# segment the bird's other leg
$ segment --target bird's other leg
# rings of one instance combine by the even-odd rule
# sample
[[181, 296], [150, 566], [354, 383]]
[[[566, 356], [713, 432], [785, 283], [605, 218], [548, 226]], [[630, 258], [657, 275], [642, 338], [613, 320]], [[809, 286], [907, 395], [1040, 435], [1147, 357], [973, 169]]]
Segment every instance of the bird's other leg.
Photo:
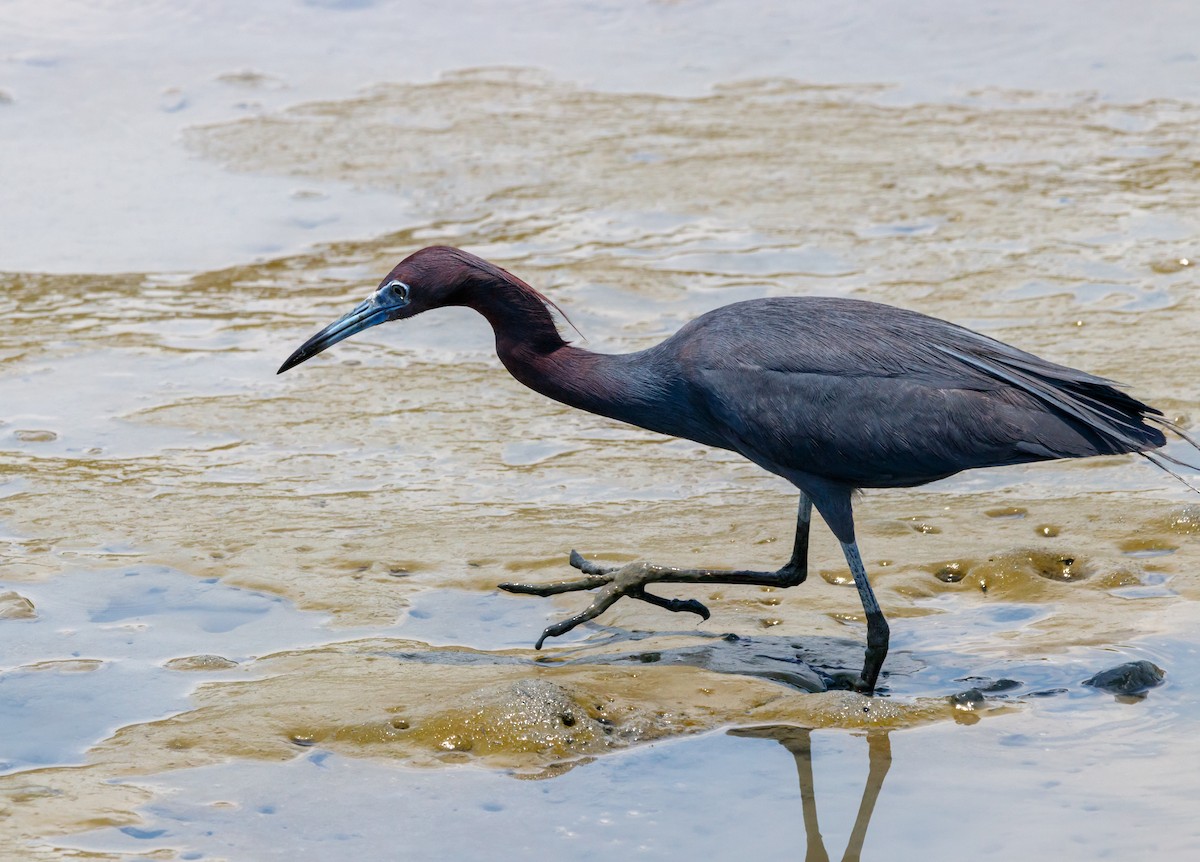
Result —
[[812, 507], [811, 499], [802, 492], [800, 497], [792, 556], [784, 566], [773, 572], [739, 570], [687, 569], [637, 562], [624, 565], [605, 564], [586, 559], [575, 550], [570, 554], [570, 563], [584, 574], [583, 578], [546, 584], [503, 583], [498, 587], [509, 592], [545, 596], [580, 590], [600, 589], [595, 598], [581, 613], [546, 628], [534, 648], [540, 649], [546, 638], [562, 635], [584, 622], [593, 619], [625, 595], [676, 612], [692, 612], [707, 620], [711, 612], [697, 600], [668, 599], [645, 591], [646, 584], [658, 582], [772, 586], [784, 588], [801, 584], [807, 577], [808, 544]]
[[867, 644], [863, 669], [856, 688], [861, 691], [869, 693], [874, 690], [883, 663], [888, 651], [890, 629], [879, 606], [870, 584], [855, 541], [841, 542], [845, 557], [850, 568], [864, 609], [867, 627]]
[[788, 581], [784, 586], [798, 585], [806, 581], [812, 506], [812, 502], [806, 493], [801, 492], [798, 506], [797, 523], [791, 559], [779, 570], [779, 574], [784, 575], [783, 580]]

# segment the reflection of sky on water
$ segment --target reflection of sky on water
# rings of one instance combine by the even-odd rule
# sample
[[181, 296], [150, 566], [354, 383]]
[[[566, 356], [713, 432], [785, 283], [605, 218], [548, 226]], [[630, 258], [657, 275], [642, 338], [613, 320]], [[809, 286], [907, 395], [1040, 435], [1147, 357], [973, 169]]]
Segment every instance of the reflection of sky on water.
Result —
[[[0, 770], [79, 763], [87, 748], [126, 724], [164, 717], [189, 708], [191, 692], [201, 680], [230, 678], [237, 671], [180, 672], [162, 667], [167, 660], [193, 655], [213, 654], [237, 661], [283, 648], [323, 641], [323, 615], [299, 613], [283, 598], [234, 588], [159, 567], [137, 567], [125, 570], [81, 572], [45, 583], [0, 585], [0, 593], [12, 588], [33, 601], [38, 616], [33, 620], [5, 621], [4, 671], [0, 673], [0, 726], [11, 728], [0, 743]], [[81, 669], [76, 660], [102, 662], [93, 669]]]

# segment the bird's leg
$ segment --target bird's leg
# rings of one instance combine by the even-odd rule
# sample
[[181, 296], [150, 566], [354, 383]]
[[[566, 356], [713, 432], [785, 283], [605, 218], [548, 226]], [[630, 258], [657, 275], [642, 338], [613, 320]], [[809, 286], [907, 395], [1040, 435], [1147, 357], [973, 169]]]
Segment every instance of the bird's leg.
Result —
[[863, 605], [867, 627], [867, 644], [863, 669], [856, 688], [861, 691], [869, 693], [874, 690], [881, 667], [887, 654], [890, 630], [873, 592], [855, 542], [841, 542], [845, 557], [850, 568]]
[[783, 580], [788, 581], [781, 586], [799, 585], [806, 580], [810, 529], [812, 508], [812, 502], [808, 495], [801, 491], [798, 509], [796, 530], [794, 540], [792, 556], [787, 564], [779, 570], [778, 574], [784, 575]]
[[599, 592], [589, 606], [579, 614], [546, 628], [534, 647], [540, 649], [546, 638], [562, 635], [582, 623], [593, 619], [625, 595], [676, 612], [692, 612], [707, 620], [711, 612], [697, 600], [668, 599], [646, 592], [645, 585], [652, 583], [694, 583], [767, 586], [784, 588], [801, 584], [807, 577], [808, 538], [811, 520], [812, 502], [806, 494], [801, 493], [797, 518], [797, 527], [792, 556], [788, 563], [775, 572], [733, 570], [687, 569], [637, 562], [621, 565], [602, 564], [586, 559], [576, 551], [571, 551], [570, 564], [585, 574], [583, 578], [540, 585], [533, 584], [503, 583], [498, 586], [508, 592], [546, 596], [567, 592], [599, 588]]

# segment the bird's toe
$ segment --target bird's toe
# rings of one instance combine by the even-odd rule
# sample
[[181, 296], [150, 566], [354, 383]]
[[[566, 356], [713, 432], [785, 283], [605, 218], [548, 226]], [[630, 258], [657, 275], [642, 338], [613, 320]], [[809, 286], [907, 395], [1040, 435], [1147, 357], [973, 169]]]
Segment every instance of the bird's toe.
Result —
[[622, 567], [618, 565], [600, 563], [588, 559], [581, 554], [576, 550], [572, 550], [569, 557], [569, 564], [573, 567], [588, 575], [606, 575], [616, 571]]

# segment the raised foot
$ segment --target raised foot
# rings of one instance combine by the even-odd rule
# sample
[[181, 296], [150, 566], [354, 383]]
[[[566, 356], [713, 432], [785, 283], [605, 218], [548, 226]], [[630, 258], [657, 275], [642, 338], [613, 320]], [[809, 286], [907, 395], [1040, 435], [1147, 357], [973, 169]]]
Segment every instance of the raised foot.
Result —
[[498, 588], [514, 593], [547, 596], [566, 592], [599, 589], [591, 604], [580, 613], [546, 628], [534, 647], [540, 650], [547, 637], [557, 637], [598, 616], [623, 597], [638, 599], [670, 611], [695, 613], [706, 620], [711, 616], [706, 606], [696, 600], [667, 599], [644, 591], [645, 586], [656, 581], [667, 580], [681, 570], [640, 562], [618, 565], [604, 564], [589, 560], [573, 550], [569, 558], [570, 564], [584, 574], [584, 578], [542, 584], [501, 583]]

